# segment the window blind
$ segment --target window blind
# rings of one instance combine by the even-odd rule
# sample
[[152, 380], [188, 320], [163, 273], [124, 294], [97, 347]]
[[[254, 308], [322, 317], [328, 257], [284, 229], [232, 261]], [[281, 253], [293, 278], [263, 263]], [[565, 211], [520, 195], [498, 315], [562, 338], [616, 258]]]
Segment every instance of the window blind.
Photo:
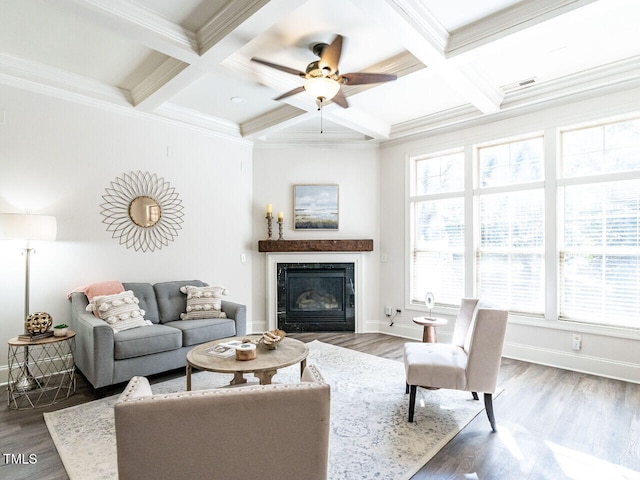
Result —
[[564, 187], [564, 243], [560, 253], [560, 317], [564, 319], [640, 328], [640, 180], [630, 180]]
[[538, 315], [544, 315], [544, 190], [539, 189], [498, 194], [488, 194], [479, 196], [480, 236], [476, 256], [477, 288], [480, 297], [500, 307], [516, 312]]

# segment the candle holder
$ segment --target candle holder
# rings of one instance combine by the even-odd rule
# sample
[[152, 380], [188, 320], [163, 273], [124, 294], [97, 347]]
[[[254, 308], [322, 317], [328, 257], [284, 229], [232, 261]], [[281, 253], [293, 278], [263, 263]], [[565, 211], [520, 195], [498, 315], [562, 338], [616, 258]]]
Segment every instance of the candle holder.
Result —
[[279, 218], [278, 217], [277, 224], [278, 222], [279, 235], [278, 240], [284, 240], [283, 231], [283, 226], [284, 220]]
[[272, 238], [272, 221], [273, 217], [271, 213], [267, 213], [266, 216], [268, 233], [268, 238], [266, 239], [271, 240]]

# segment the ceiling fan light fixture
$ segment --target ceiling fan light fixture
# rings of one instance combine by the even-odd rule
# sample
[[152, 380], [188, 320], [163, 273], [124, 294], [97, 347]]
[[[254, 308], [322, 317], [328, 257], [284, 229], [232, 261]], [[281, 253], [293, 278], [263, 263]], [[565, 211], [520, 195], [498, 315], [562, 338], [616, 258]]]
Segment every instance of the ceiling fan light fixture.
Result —
[[334, 80], [324, 77], [314, 77], [316, 78], [311, 78], [305, 81], [304, 86], [305, 91], [314, 99], [321, 99], [325, 101], [332, 99], [337, 94], [340, 89], [340, 84]]

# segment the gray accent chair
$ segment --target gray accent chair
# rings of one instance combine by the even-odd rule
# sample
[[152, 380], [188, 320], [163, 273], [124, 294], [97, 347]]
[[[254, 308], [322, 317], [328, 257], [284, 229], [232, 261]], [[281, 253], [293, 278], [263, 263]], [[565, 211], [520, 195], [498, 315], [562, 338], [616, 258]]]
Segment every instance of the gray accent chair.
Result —
[[433, 389], [440, 388], [471, 391], [474, 399], [478, 401], [478, 392], [483, 392], [486, 412], [493, 432], [497, 432], [491, 397], [496, 389], [508, 317], [508, 311], [480, 308], [478, 299], [463, 299], [454, 330], [452, 344], [408, 342], [404, 347], [404, 360], [406, 376], [406, 393], [410, 393], [408, 422], [413, 422], [414, 416], [417, 387]]
[[330, 388], [314, 366], [309, 365], [304, 372], [300, 383], [261, 385], [232, 388], [223, 388], [168, 394], [154, 395], [146, 378], [134, 376], [114, 406], [118, 469], [119, 480], [193, 479], [266, 480], [301, 479], [310, 480], [325, 480], [327, 476], [328, 452], [330, 424]]
[[186, 312], [186, 295], [179, 291], [181, 286], [204, 286], [208, 285], [200, 280], [158, 282], [154, 285], [147, 283], [123, 283], [125, 290], [131, 290], [138, 299], [140, 308], [146, 312], [144, 318], [151, 321], [153, 325], [125, 330], [117, 333], [105, 322], [86, 310], [88, 299], [84, 293], [73, 293], [71, 297], [71, 309], [70, 326], [76, 333], [75, 364], [95, 389], [127, 381], [137, 375], [150, 375], [186, 366], [186, 353], [198, 344], [214, 340], [246, 334], [246, 305], [223, 300], [222, 309], [228, 317], [182, 321], [179, 314]]

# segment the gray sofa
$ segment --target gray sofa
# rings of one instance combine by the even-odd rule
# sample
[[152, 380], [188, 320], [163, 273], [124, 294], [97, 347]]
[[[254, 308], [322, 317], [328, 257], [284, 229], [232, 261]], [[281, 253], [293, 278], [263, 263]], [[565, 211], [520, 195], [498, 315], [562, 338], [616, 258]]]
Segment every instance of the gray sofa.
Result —
[[76, 292], [71, 295], [72, 309], [69, 326], [76, 332], [75, 364], [95, 389], [127, 381], [136, 376], [145, 376], [186, 366], [186, 353], [198, 344], [222, 338], [246, 335], [246, 305], [222, 300], [222, 310], [228, 317], [182, 321], [179, 314], [186, 312], [186, 295], [180, 292], [180, 287], [188, 285], [200, 287], [208, 284], [198, 280], [157, 283], [123, 283], [125, 290], [131, 290], [138, 299], [140, 308], [146, 312], [144, 318], [151, 321], [153, 325], [115, 332], [107, 323], [86, 311], [88, 300], [85, 294]]

